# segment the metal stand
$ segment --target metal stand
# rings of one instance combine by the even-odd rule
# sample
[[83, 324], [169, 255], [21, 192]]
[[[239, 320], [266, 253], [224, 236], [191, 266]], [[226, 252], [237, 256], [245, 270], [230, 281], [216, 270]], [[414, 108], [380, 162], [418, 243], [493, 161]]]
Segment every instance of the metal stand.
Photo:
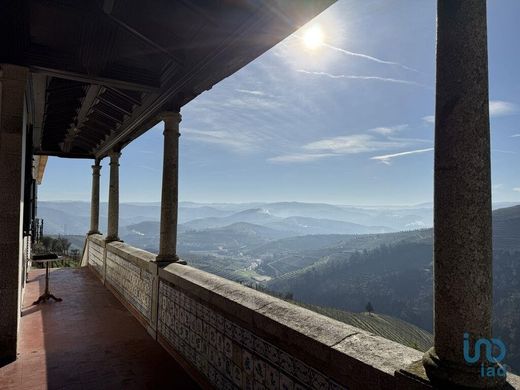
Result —
[[45, 292], [32, 304], [35, 305], [47, 301], [47, 300], [52, 299], [57, 302], [61, 302], [63, 300], [60, 298], [58, 298], [49, 292], [49, 263], [47, 260], [46, 264], [45, 285]]

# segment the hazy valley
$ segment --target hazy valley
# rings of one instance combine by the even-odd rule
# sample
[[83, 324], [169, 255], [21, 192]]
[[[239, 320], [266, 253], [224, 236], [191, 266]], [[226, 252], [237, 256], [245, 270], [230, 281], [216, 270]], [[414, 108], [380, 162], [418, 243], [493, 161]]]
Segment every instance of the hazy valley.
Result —
[[[427, 204], [410, 207], [359, 207], [289, 202], [260, 204], [207, 204], [181, 203], [179, 210], [178, 252], [190, 265], [294, 301], [313, 310], [422, 350], [431, 345], [433, 289], [432, 268], [432, 207]], [[517, 370], [520, 366], [520, 231], [520, 205], [496, 204], [494, 214], [494, 252], [495, 302], [494, 323], [495, 335], [503, 340], [508, 347], [507, 363]], [[120, 237], [127, 243], [157, 253], [159, 237], [159, 204], [125, 204], [121, 206]], [[45, 221], [45, 233], [50, 234], [84, 234], [88, 229], [90, 208], [88, 203], [74, 202], [40, 202], [39, 214]], [[368, 301], [373, 305], [375, 313], [371, 315], [365, 312]], [[101, 214], [106, 216], [106, 204], [102, 204]], [[106, 221], [102, 219], [101, 228], [104, 232]]]

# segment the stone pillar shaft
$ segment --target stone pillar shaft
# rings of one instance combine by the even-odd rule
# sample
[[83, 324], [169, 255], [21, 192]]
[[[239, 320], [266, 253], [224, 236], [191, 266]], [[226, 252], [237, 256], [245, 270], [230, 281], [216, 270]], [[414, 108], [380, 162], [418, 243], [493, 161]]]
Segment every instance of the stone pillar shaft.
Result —
[[164, 145], [163, 168], [161, 206], [160, 247], [159, 254], [157, 258], [157, 262], [174, 262], [179, 260], [176, 252], [177, 236], [178, 200], [178, 162], [179, 156], [178, 152], [179, 144], [179, 124], [181, 120], [181, 113], [173, 112], [168, 112], [160, 115], [164, 122]]
[[110, 161], [110, 180], [109, 191], [108, 214], [108, 224], [106, 240], [109, 241], [119, 241], [118, 232], [119, 210], [119, 160], [121, 153], [117, 151], [112, 151], [109, 153]]
[[23, 248], [22, 226], [23, 218], [23, 209], [22, 204], [25, 167], [25, 147], [26, 127], [27, 119], [24, 104], [26, 85], [29, 73], [27, 68], [8, 64], [0, 64], [0, 236], [0, 366], [9, 361], [16, 359], [17, 351], [17, 338], [21, 291]]
[[438, 0], [436, 102], [435, 125], [434, 212], [434, 325], [435, 331], [434, 348], [425, 355], [424, 362], [427, 374], [433, 382], [479, 387], [494, 384], [480, 375], [480, 362], [472, 367], [464, 360], [463, 349], [464, 334], [468, 333], [473, 344], [477, 338], [491, 338], [492, 290], [492, 241], [489, 116], [486, 5], [486, 0]]
[[100, 185], [100, 169], [101, 171], [100, 161], [96, 159], [95, 164], [96, 165], [92, 165], [93, 174], [92, 179], [92, 184], [91, 207], [91, 221], [89, 234], [99, 234], [99, 207]]

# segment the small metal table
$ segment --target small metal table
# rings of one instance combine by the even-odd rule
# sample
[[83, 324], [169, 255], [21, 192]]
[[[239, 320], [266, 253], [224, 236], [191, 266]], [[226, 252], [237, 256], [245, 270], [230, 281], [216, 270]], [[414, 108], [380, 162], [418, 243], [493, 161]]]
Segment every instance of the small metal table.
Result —
[[58, 302], [62, 301], [62, 299], [56, 297], [50, 293], [49, 288], [49, 263], [55, 261], [59, 257], [53, 253], [48, 253], [50, 254], [33, 255], [31, 261], [39, 263], [45, 263], [46, 274], [45, 275], [45, 291], [32, 305], [36, 305], [47, 300], [52, 299]]

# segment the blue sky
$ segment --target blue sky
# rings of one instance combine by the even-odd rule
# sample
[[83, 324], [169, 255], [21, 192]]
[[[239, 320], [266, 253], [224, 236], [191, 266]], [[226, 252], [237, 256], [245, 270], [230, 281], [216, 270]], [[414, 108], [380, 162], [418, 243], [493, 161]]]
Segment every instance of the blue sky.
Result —
[[[180, 148], [180, 200], [202, 202], [298, 201], [344, 204], [411, 204], [433, 201], [433, 125], [435, 70], [435, 1], [340, 0], [300, 30], [233, 75], [201, 95], [182, 109]], [[520, 26], [516, 18], [520, 13], [520, 2], [516, 0], [488, 1], [493, 197], [493, 201], [520, 201], [520, 175], [515, 167], [520, 166], [520, 53], [517, 48]], [[124, 149], [120, 170], [120, 201], [156, 201], [160, 199], [162, 159], [162, 123], [149, 131]], [[67, 160], [50, 157], [40, 191], [40, 200], [90, 200], [91, 161]], [[309, 29], [321, 29], [324, 43], [313, 49], [305, 45], [304, 38]], [[102, 164], [102, 201], [107, 199], [109, 165], [106, 158]]]

